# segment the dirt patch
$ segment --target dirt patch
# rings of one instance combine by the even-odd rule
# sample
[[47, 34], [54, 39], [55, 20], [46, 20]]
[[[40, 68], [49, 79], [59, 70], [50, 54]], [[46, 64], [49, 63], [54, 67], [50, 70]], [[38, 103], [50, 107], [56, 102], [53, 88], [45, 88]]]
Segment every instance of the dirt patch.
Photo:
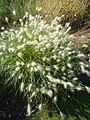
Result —
[[90, 42], [90, 27], [89, 29], [83, 30], [83, 29], [73, 34], [75, 38], [74, 37], [74, 42], [79, 43], [86, 43]]

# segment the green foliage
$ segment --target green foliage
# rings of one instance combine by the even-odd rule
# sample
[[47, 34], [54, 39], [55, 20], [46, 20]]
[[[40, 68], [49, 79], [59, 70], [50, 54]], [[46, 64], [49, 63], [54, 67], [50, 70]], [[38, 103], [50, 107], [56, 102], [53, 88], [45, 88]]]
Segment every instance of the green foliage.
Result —
[[[37, 15], [35, 17], [30, 14], [26, 12], [23, 18], [19, 19], [20, 25], [17, 29], [11, 29], [5, 30], [4, 30], [3, 26], [1, 29], [2, 31], [0, 35], [0, 58], [1, 56], [0, 63], [0, 76], [3, 76], [4, 84], [5, 88], [11, 87], [19, 90], [24, 93], [24, 96], [26, 96], [28, 100], [27, 110], [28, 114], [26, 115], [30, 115], [33, 111], [32, 105], [34, 102], [34, 106], [37, 110], [37, 108], [41, 110], [44, 105], [45, 104], [50, 102], [51, 103], [57, 103], [57, 98], [59, 94], [63, 91], [68, 89], [69, 90], [73, 92], [75, 91], [73, 90], [83, 90], [85, 86], [78, 82], [78, 77], [77, 77], [80, 73], [81, 72], [85, 73], [86, 71], [89, 75], [89, 71], [85, 70], [85, 63], [83, 63], [82, 59], [84, 59], [85, 55], [80, 53], [80, 52], [77, 45], [71, 41], [72, 37], [68, 33], [71, 28], [67, 22], [64, 27], [60, 24], [61, 18], [57, 17], [52, 21], [50, 25], [43, 21], [41, 16]], [[85, 87], [85, 89], [89, 92], [90, 92], [90, 88], [89, 87]], [[62, 99], [66, 96], [67, 92], [65, 91], [65, 94], [62, 95]], [[14, 16], [16, 14], [14, 10], [13, 12]]]
[[5, 18], [8, 14], [9, 17], [9, 13], [7, 0], [1, 0], [0, 3], [0, 23], [2, 20], [3, 22]]
[[[63, 27], [60, 23], [63, 17], [63, 22], [69, 21], [68, 22], [77, 21], [80, 23], [84, 20], [84, 17], [89, 18], [86, 10], [87, 6], [87, 0], [82, 2], [79, 1], [71, 3], [71, 2], [67, 0], [61, 1], [54, 1], [52, 7], [50, 3], [43, 1], [40, 4], [43, 6], [41, 11], [37, 6], [35, 10], [36, 1], [32, 0], [11, 0], [13, 1], [5, 0], [1, 0], [0, 7], [0, 19], [1, 23], [5, 23], [14, 22], [14, 26], [19, 22], [19, 26], [16, 28], [4, 30], [4, 27], [1, 27], [0, 38], [0, 80], [1, 78], [0, 85], [1, 88], [4, 85], [3, 89], [8, 90], [13, 88], [17, 91], [19, 90], [20, 94], [22, 93], [26, 96], [28, 100], [27, 111], [27, 115], [31, 115], [35, 109], [36, 109], [43, 110], [38, 112], [32, 116], [31, 120], [60, 120], [60, 115], [62, 118], [66, 114], [68, 119], [72, 120], [76, 118], [76, 114], [77, 118], [82, 120], [85, 118], [89, 119], [88, 111], [89, 110], [85, 111], [88, 106], [89, 106], [89, 102], [84, 100], [84, 98], [79, 98], [76, 96], [72, 97], [67, 91], [75, 92], [75, 95], [77, 95], [76, 92], [77, 91], [87, 90], [90, 94], [90, 87], [84, 85], [78, 80], [78, 76], [81, 72], [86, 75], [90, 77], [90, 70], [89, 72], [90, 64], [90, 43], [87, 45], [77, 45], [71, 41], [74, 38], [68, 34], [71, 28], [67, 22]], [[60, 113], [59, 114], [53, 110], [50, 111], [46, 109], [41, 109], [46, 106], [50, 106], [53, 102]], [[36, 9], [37, 9], [40, 14], [44, 17], [46, 21], [43, 21], [41, 16], [37, 15], [35, 17], [29, 14], [30, 12], [34, 15], [37, 13]], [[88, 55], [88, 61], [84, 60], [86, 59], [85, 53]], [[5, 18], [9, 20], [9, 22], [5, 21]], [[88, 99], [85, 92], [84, 96]], [[44, 16], [46, 11], [48, 15]], [[82, 115], [80, 118], [77, 114]], [[50, 25], [45, 23], [50, 22]], [[62, 17], [56, 17], [57, 15]], [[0, 91], [0, 94], [2, 94], [2, 91]], [[60, 9], [61, 2], [62, 5]], [[52, 21], [53, 17], [55, 19]], [[80, 109], [83, 108], [83, 111]], [[46, 8], [47, 6], [48, 4], [48, 8]], [[61, 111], [63, 111], [63, 115]], [[70, 115], [68, 118], [68, 114]], [[76, 103], [83, 103], [79, 104]], [[29, 118], [25, 119], [28, 120]]]
[[[0, 24], [1, 22], [0, 26], [2, 26], [3, 23], [6, 23], [7, 26], [6, 20], [5, 22], [5, 17], [7, 17], [8, 18], [10, 23], [13, 21], [16, 21], [24, 15], [24, 13], [28, 11], [28, 12], [33, 14], [34, 16], [36, 13], [35, 9], [36, 3], [34, 0], [1, 0], [0, 3]], [[14, 11], [16, 11], [16, 16], [13, 16], [12, 11], [16, 10]]]
[[[42, 111], [39, 111], [35, 113], [32, 115], [30, 116], [32, 117], [27, 117], [23, 120], [43, 120], [41, 119], [46, 120], [63, 120], [61, 119], [66, 120], [78, 120], [76, 119], [83, 120], [88, 120], [90, 117], [90, 94], [89, 94], [85, 91], [76, 91], [73, 93], [69, 93], [71, 92], [67, 93], [71, 96], [67, 99], [68, 98], [64, 99], [63, 100], [67, 101], [63, 104], [59, 106], [63, 106], [59, 108], [61, 108], [61, 111], [63, 111], [62, 114], [64, 117], [64, 119], [60, 117], [60, 114], [54, 107], [50, 106], [50, 108], [43, 109]], [[58, 101], [60, 104], [61, 99], [60, 97]]]
[[[48, 109], [47, 109], [40, 111], [35, 114], [30, 118], [29, 117], [24, 120], [60, 120], [60, 116], [57, 112], [57, 111], [52, 110], [51, 112], [52, 112], [51, 114], [50, 112]], [[50, 113], [51, 115], [50, 117]]]

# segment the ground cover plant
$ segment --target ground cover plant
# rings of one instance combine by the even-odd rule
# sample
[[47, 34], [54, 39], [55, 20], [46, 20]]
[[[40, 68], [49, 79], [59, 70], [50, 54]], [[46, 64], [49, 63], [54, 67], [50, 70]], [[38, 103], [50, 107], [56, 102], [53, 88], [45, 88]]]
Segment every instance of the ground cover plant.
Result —
[[[68, 92], [64, 90], [68, 90], [72, 92], [76, 90], [86, 90], [90, 93], [90, 89], [88, 86], [84, 86], [78, 79], [78, 76], [81, 72], [90, 75], [90, 73], [87, 68], [88, 68], [90, 63], [90, 59], [89, 58], [89, 63], [84, 63], [85, 58], [84, 54], [80, 52], [79, 48], [80, 46], [72, 42], [73, 36], [68, 34], [71, 28], [67, 22], [64, 27], [60, 24], [62, 17], [57, 17], [50, 23], [52, 24], [46, 24], [46, 23], [42, 18], [41, 16], [37, 15], [35, 17], [30, 14], [26, 12], [23, 18], [19, 19], [20, 25], [19, 27], [12, 29], [4, 30], [4, 27], [1, 27], [2, 32], [0, 34], [0, 76], [2, 76], [2, 80], [6, 89], [9, 87], [13, 88], [20, 91], [20, 93], [24, 93], [24, 96], [27, 97], [28, 102], [27, 107], [27, 115], [30, 116], [36, 109], [42, 110], [43, 107], [47, 105], [48, 107], [48, 103], [52, 103], [55, 104], [58, 110], [61, 111], [57, 106], [58, 106], [57, 100], [60, 93], [61, 92], [66, 93], [62, 95], [63, 99], [67, 93]], [[35, 9], [39, 10], [41, 9], [37, 8]], [[84, 45], [83, 47], [88, 47]], [[15, 11], [13, 11], [14, 15]], [[62, 112], [61, 115], [62, 117]]]

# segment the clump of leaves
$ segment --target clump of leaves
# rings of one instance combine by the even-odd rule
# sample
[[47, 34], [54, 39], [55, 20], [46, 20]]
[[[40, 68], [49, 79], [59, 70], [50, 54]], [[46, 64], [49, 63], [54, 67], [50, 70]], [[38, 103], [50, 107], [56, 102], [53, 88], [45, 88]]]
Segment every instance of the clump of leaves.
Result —
[[[4, 80], [4, 84], [6, 88], [10, 86], [14, 87], [16, 90], [19, 88], [21, 93], [22, 91], [26, 97], [27, 95], [28, 102], [27, 111], [27, 115], [31, 115], [33, 111], [32, 104], [34, 100], [35, 107], [41, 110], [44, 104], [44, 102], [48, 101], [53, 102], [56, 104], [57, 101], [58, 91], [66, 89], [73, 91], [76, 89], [78, 90], [82, 90], [84, 86], [77, 82], [79, 81], [78, 80], [77, 76], [81, 71], [85, 72], [84, 66], [85, 64], [81, 61], [85, 54], [81, 54], [78, 48], [78, 46], [71, 41], [72, 37], [68, 33], [71, 28], [68, 23], [67, 23], [64, 28], [60, 23], [61, 18], [57, 17], [52, 21], [50, 25], [43, 21], [41, 16], [37, 15], [35, 17], [30, 14], [26, 13], [25, 12], [25, 16], [21, 19], [19, 19], [20, 25], [17, 29], [13, 29], [3, 30], [5, 28], [2, 28], [2, 32], [0, 34], [0, 58], [1, 56], [0, 63], [0, 75], [3, 75]], [[88, 86], [87, 89], [89, 90]]]

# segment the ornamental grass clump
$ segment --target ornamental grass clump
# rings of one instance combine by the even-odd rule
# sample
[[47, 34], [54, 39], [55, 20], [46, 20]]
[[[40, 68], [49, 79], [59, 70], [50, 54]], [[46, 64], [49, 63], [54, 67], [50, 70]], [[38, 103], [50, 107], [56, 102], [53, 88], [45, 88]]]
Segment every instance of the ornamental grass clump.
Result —
[[68, 35], [68, 32], [71, 28], [68, 23], [63, 27], [59, 22], [60, 22], [61, 18], [57, 17], [52, 21], [50, 25], [45, 23], [46, 22], [42, 20], [41, 16], [37, 15], [35, 17], [30, 14], [26, 13], [24, 17], [23, 18], [19, 20], [20, 24], [20, 26], [16, 28], [12, 29], [4, 30], [0, 33], [0, 75], [3, 76], [4, 84], [6, 88], [10, 87], [12, 88], [14, 87], [17, 91], [18, 87], [21, 93], [22, 91], [26, 97], [27, 95], [28, 102], [27, 111], [27, 115], [31, 114], [33, 110], [32, 106], [33, 100], [35, 105], [41, 110], [45, 101], [52, 101], [55, 103], [57, 102], [58, 92], [58, 91], [62, 90], [67, 89], [73, 92], [74, 92], [75, 89], [79, 90], [83, 90], [83, 86], [78, 81], [77, 75], [80, 73], [82, 67], [84, 69], [83, 65], [83, 61], [81, 65], [81, 59], [80, 55], [83, 56], [78, 50], [78, 46], [71, 41], [72, 37], [71, 35]]

